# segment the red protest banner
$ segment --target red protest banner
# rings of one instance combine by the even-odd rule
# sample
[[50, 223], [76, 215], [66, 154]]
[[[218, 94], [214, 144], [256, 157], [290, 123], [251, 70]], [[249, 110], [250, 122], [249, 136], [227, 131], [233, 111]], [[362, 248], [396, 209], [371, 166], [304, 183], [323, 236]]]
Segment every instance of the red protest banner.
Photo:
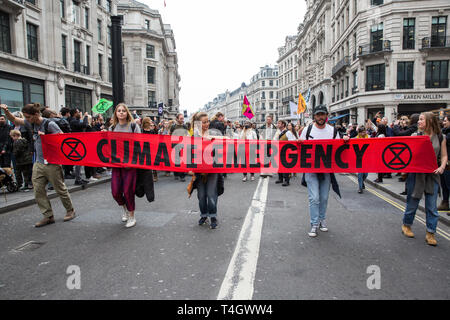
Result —
[[49, 163], [71, 165], [118, 167], [130, 167], [159, 170], [185, 172], [189, 171], [210, 173], [215, 172], [227, 173], [246, 172], [251, 173], [278, 172], [282, 173], [291, 172], [353, 173], [374, 172], [406, 172], [429, 173], [437, 169], [437, 161], [430, 140], [428, 136], [367, 139], [353, 139], [346, 143], [342, 139], [330, 140], [311, 140], [300, 143], [293, 141], [279, 141], [223, 139], [207, 140], [202, 138], [136, 134], [132, 133], [95, 132], [89, 133], [55, 134], [42, 136], [44, 156]]

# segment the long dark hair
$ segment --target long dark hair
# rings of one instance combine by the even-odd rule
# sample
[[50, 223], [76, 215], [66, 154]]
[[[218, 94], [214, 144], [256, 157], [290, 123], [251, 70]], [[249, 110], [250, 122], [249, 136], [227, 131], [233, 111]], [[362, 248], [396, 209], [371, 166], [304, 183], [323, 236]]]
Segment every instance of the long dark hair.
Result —
[[386, 131], [386, 126], [383, 124], [379, 124], [378, 126], [377, 135], [376, 135], [377, 137], [382, 134], [384, 134], [385, 138], [387, 133], [386, 134], [387, 129]]

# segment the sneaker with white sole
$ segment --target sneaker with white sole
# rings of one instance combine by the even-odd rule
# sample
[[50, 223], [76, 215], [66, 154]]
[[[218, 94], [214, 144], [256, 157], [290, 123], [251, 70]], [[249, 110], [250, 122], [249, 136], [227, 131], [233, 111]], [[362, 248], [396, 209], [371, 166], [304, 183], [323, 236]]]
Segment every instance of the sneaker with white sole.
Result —
[[134, 216], [133, 217], [129, 217], [128, 221], [127, 222], [125, 227], [128, 228], [134, 227], [136, 224], [136, 220]]
[[248, 181], [247, 180], [247, 176], [243, 176], [245, 177], [241, 180], [244, 182]]
[[311, 231], [307, 234], [311, 237], [317, 237], [318, 233], [317, 232], [318, 226], [312, 226]]
[[255, 179], [255, 177], [253, 176], [251, 176], [251, 181], [254, 181]]
[[89, 178], [89, 181], [94, 181], [92, 182], [97, 181], [98, 181], [98, 179], [92, 176], [92, 177]]
[[321, 221], [319, 225], [319, 229], [323, 232], [327, 232], [328, 230], [327, 226], [326, 225], [325, 221]]
[[129, 217], [129, 213], [126, 207], [127, 206], [123, 206], [124, 212], [122, 216], [122, 222], [127, 222]]

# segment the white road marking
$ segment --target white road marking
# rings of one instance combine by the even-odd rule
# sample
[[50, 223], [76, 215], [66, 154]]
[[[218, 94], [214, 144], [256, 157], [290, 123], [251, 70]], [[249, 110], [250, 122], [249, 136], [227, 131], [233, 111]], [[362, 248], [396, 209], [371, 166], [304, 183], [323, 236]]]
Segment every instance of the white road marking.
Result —
[[251, 300], [254, 292], [254, 283], [259, 253], [261, 235], [268, 191], [269, 178], [260, 178], [249, 208], [237, 242], [236, 247], [229, 265], [218, 295], [218, 300]]

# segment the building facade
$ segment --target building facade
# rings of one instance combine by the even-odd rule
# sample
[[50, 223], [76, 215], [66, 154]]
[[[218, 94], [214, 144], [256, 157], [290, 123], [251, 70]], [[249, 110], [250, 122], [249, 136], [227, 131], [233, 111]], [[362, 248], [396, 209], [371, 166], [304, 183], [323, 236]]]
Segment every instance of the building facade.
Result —
[[298, 36], [287, 36], [285, 40], [285, 46], [278, 48], [279, 56], [277, 62], [279, 70], [278, 87], [278, 102], [279, 106], [278, 111], [278, 119], [283, 120], [294, 120], [295, 118], [291, 117], [291, 112], [289, 106], [289, 102], [294, 102], [298, 101], [298, 66], [297, 62], [298, 56], [298, 52], [296, 42]]
[[331, 8], [331, 18], [332, 41], [331, 54], [333, 67], [330, 110], [333, 116], [342, 116], [343, 121], [363, 124], [366, 119], [371, 118], [380, 110], [391, 122], [399, 115], [410, 115], [417, 112], [434, 111], [447, 108], [450, 102], [449, 77], [450, 43], [450, 28], [449, 24], [450, 2], [443, 0], [406, 1], [378, 0], [356, 1], [351, 0], [341, 1], [333, 0]]
[[122, 38], [124, 51], [123, 58], [125, 79], [125, 102], [132, 110], [136, 110], [138, 114], [145, 116], [158, 117], [158, 106], [163, 104], [163, 119], [174, 119], [179, 111], [179, 94], [180, 88], [179, 83], [181, 79], [178, 70], [178, 60], [174, 35], [170, 25], [164, 24], [158, 11], [151, 9], [146, 5], [134, 0], [120, 0], [118, 6], [118, 14], [123, 16]]
[[273, 67], [266, 65], [265, 67], [261, 67], [259, 72], [252, 77], [248, 85], [243, 82], [240, 87], [231, 92], [227, 90], [225, 93], [220, 94], [212, 101], [206, 104], [202, 110], [208, 113], [210, 118], [219, 112], [223, 113], [228, 120], [233, 121], [238, 121], [242, 123], [249, 118], [242, 115], [242, 106], [246, 95], [256, 116], [250, 120], [258, 125], [264, 124], [266, 116], [271, 115], [276, 122], [278, 115], [278, 99], [277, 95], [278, 87], [278, 66]]
[[20, 110], [24, 104], [38, 102], [57, 110], [64, 106], [78, 108], [83, 111], [90, 111], [100, 98], [112, 99], [111, 29], [111, 16], [116, 14], [117, 0], [69, 0], [52, 1], [36, 0], [1, 0], [0, 17], [0, 94], [2, 101], [10, 106], [12, 110]]

